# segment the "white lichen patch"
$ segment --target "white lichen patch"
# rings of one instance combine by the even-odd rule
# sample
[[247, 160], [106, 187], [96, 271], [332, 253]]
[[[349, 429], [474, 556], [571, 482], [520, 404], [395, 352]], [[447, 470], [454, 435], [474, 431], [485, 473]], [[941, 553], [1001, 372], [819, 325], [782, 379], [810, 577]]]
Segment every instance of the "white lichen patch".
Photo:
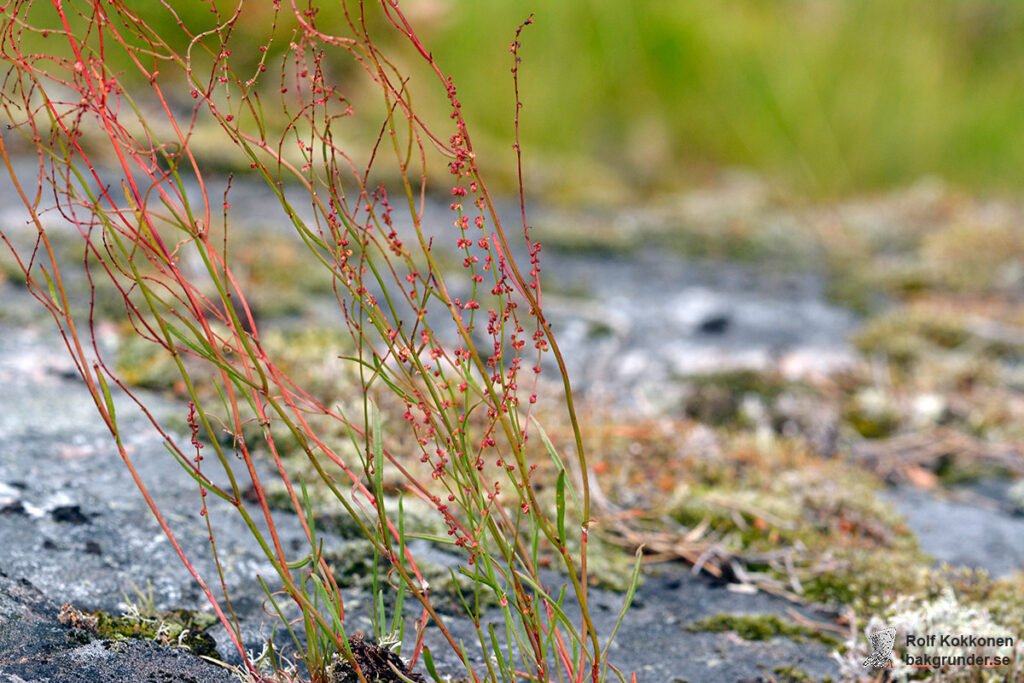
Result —
[[[996, 620], [983, 606], [971, 604], [958, 598], [951, 588], [945, 588], [936, 598], [928, 599], [917, 596], [901, 596], [882, 614], [872, 618], [864, 630], [863, 637], [850, 647], [840, 661], [845, 674], [853, 680], [868, 673], [861, 664], [871, 654], [868, 639], [868, 634], [891, 626], [896, 629], [896, 641], [891, 657], [890, 680], [895, 682], [914, 681], [976, 681], [985, 683], [1016, 679], [1024, 673], [1024, 646], [1019, 635]], [[985, 666], [976, 662], [979, 656], [991, 662], [995, 657], [1012, 663], [1000, 666]], [[944, 666], [934, 666], [940, 660]]]

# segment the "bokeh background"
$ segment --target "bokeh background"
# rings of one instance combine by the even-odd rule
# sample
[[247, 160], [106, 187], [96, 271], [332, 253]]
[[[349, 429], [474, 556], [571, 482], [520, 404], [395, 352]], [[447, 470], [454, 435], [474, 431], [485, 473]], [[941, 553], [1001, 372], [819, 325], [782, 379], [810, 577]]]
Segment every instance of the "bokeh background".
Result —
[[[1024, 109], [1024, 3], [983, 0], [683, 0], [487, 0], [406, 0], [401, 4], [444, 70], [453, 76], [484, 166], [510, 190], [513, 99], [508, 46], [518, 25], [533, 13], [536, 22], [523, 33], [521, 91], [524, 108], [521, 130], [530, 190], [553, 200], [628, 203], [655, 193], [700, 185], [727, 167], [746, 167], [793, 196], [827, 199], [909, 184], [930, 175], [971, 191], [1015, 190], [1021, 186], [1024, 151], [1020, 112]], [[409, 49], [373, 15], [370, 28], [388, 54], [413, 77], [409, 85], [426, 120], [447, 121], [448, 103]], [[235, 30], [233, 66], [254, 65], [273, 17], [269, 2], [264, 11], [248, 5]], [[138, 12], [173, 41], [180, 32], [160, 3], [139, 3]], [[204, 26], [210, 19], [210, 3], [175, 3], [175, 12], [187, 26]], [[325, 3], [317, 18], [321, 26], [342, 25], [341, 3]], [[332, 66], [342, 85], [354, 67], [340, 60]], [[287, 47], [280, 39], [270, 47], [271, 61]], [[218, 1], [213, 4], [229, 14], [235, 3]]]
[[537, 20], [523, 36], [522, 99], [525, 105], [522, 132], [527, 157], [537, 166], [560, 164], [540, 174], [549, 189], [592, 195], [586, 185], [617, 181], [632, 191], [650, 191], [698, 182], [725, 166], [748, 166], [798, 195], [835, 196], [906, 184], [932, 174], [954, 184], [977, 190], [1016, 189], [1021, 185], [1024, 150], [1020, 113], [1024, 108], [1024, 3], [977, 0], [738, 0], [734, 2], [641, 0], [495, 0], [488, 2], [421, 0], [412, 6], [440, 63], [454, 75], [470, 121], [496, 150], [506, 149], [511, 132], [511, 97], [496, 97], [495, 79], [508, 74], [509, 56], [505, 48], [516, 25], [532, 11]]

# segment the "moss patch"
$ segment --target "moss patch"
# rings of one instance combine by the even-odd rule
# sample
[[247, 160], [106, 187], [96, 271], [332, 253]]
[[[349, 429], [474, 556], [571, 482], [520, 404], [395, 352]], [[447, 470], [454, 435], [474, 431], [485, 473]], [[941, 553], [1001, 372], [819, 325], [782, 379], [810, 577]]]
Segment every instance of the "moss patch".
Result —
[[878, 439], [890, 436], [900, 426], [900, 416], [891, 397], [883, 391], [870, 386], [855, 393], [848, 401], [844, 414], [845, 421], [861, 436], [868, 439]]
[[688, 528], [695, 528], [707, 520], [718, 542], [737, 553], [769, 551], [784, 546], [799, 545], [811, 553], [833, 553], [846, 549], [862, 553], [879, 552], [915, 552], [913, 537], [901, 525], [899, 519], [876, 499], [878, 481], [848, 464], [808, 457], [799, 444], [779, 441], [771, 451], [738, 444], [737, 457], [744, 453], [744, 464], [734, 463], [742, 469], [732, 474], [733, 480], [716, 477], [678, 488], [668, 506], [669, 515]]
[[719, 613], [694, 622], [684, 628], [690, 632], [712, 632], [717, 633], [730, 631], [735, 633], [745, 640], [766, 640], [779, 636], [787, 637], [798, 642], [816, 641], [831, 647], [838, 647], [839, 643], [836, 639], [809, 628], [786, 621], [774, 614], [740, 615], [725, 613]]
[[104, 612], [96, 612], [97, 623], [96, 632], [99, 637], [114, 640], [128, 638], [152, 640], [162, 644], [186, 646], [195, 654], [206, 656], [217, 657], [216, 642], [205, 630], [217, 622], [213, 615], [197, 611], [180, 609], [178, 610], [159, 611], [149, 614], [127, 614], [117, 617]]
[[204, 631], [217, 622], [216, 617], [208, 613], [184, 609], [159, 611], [152, 608], [152, 595], [139, 594], [142, 601], [138, 603], [129, 602], [129, 610], [120, 616], [115, 616], [103, 611], [87, 614], [69, 604], [62, 605], [57, 621], [71, 629], [68, 640], [80, 644], [89, 643], [94, 637], [114, 642], [126, 639], [152, 640], [162, 645], [186, 647], [195, 654], [210, 657], [218, 657], [215, 639]]
[[715, 426], [752, 426], [751, 417], [744, 412], [744, 400], [749, 396], [755, 397], [764, 404], [770, 404], [785, 393], [807, 392], [810, 388], [798, 383], [790, 382], [775, 374], [746, 370], [738, 370], [690, 377], [687, 381], [688, 389], [683, 400], [683, 413], [688, 417]]
[[[373, 590], [383, 591], [385, 604], [392, 607], [395, 603], [396, 591], [388, 586], [389, 577], [393, 568], [386, 558], [378, 554], [376, 558], [373, 544], [367, 540], [357, 540], [348, 544], [341, 550], [326, 554], [326, 560], [338, 586], [358, 588], [372, 594]], [[481, 585], [479, 592], [472, 578], [460, 573], [456, 567], [454, 573], [447, 567], [420, 557], [413, 557], [423, 579], [428, 585], [433, 604], [440, 611], [453, 614], [463, 613], [463, 600], [478, 614], [498, 604], [498, 597], [485, 586]], [[395, 583], [400, 580], [397, 576], [390, 582]]]
[[327, 266], [319, 262], [297, 236], [284, 236], [266, 231], [251, 231], [246, 232], [246, 240], [237, 245], [229, 254], [230, 263], [242, 289], [249, 297], [250, 304], [262, 319], [301, 314], [309, 308], [312, 297], [333, 294], [333, 273]]
[[860, 350], [869, 355], [881, 354], [900, 366], [908, 367], [929, 354], [961, 348], [970, 342], [973, 350], [991, 356], [1000, 356], [1015, 352], [1011, 345], [977, 337], [969, 328], [963, 316], [933, 309], [929, 306], [910, 306], [899, 308], [871, 319], [856, 333], [853, 340]]
[[129, 385], [162, 391], [179, 390], [183, 387], [180, 373], [170, 354], [161, 346], [137, 336], [131, 326], [123, 326], [119, 337], [115, 360], [115, 368], [120, 378]]
[[773, 667], [772, 672], [776, 679], [780, 683], [813, 683], [814, 679], [809, 674], [795, 666], [790, 665], [786, 666]]

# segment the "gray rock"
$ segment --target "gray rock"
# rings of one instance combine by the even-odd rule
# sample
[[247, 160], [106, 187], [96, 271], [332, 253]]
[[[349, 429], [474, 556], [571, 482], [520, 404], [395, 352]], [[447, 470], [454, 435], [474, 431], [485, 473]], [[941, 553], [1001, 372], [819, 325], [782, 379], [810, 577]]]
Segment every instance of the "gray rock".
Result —
[[170, 681], [185, 683], [228, 683], [234, 680], [228, 670], [192, 655], [185, 649], [158, 645], [152, 642], [131, 640], [115, 641], [93, 639], [88, 633], [60, 625], [57, 621], [59, 606], [24, 579], [14, 579], [0, 572], [0, 683], [18, 683], [32, 681], [45, 681], [49, 683], [138, 683], [142, 681]]
[[[9, 681], [227, 681], [226, 672], [176, 648], [163, 648], [149, 642], [90, 643], [68, 642], [69, 630], [56, 621], [60, 603], [69, 602], [82, 609], [120, 612], [132, 584], [142, 587], [151, 582], [157, 608], [207, 608], [204, 598], [153, 519], [96, 416], [85, 388], [62, 372], [44, 370], [47, 358], [60, 358], [56, 338], [30, 330], [0, 327], [0, 372], [5, 372], [6, 389], [0, 396], [0, 508], [0, 640], [0, 673]], [[766, 595], [740, 595], [692, 574], [684, 567], [665, 567], [661, 575], [648, 577], [612, 648], [613, 662], [644, 681], [730, 681], [755, 678], [773, 667], [795, 665], [818, 678], [836, 673], [828, 648], [817, 643], [798, 643], [785, 637], [751, 643], [729, 634], [689, 632], [685, 625], [719, 612], [784, 614], [791, 605]], [[135, 465], [198, 570], [207, 577], [216, 576], [194, 485], [168, 456], [157, 434], [131, 415], [131, 405], [121, 398], [118, 405]], [[255, 575], [271, 576], [271, 567], [231, 507], [211, 501], [229, 593], [240, 617], [245, 646], [259, 652], [272, 628]], [[590, 594], [596, 626], [601, 634], [611, 633], [623, 598], [620, 594], [593, 589]], [[455, 675], [464, 670], [443, 645], [437, 629], [427, 629], [438, 667]], [[296, 516], [281, 513], [276, 523], [286, 548], [303, 541]], [[367, 595], [347, 591], [354, 629], [370, 630], [363, 608]], [[240, 662], [222, 626], [211, 629], [225, 662]], [[448, 616], [448, 626], [457, 637], [471, 644], [475, 637], [468, 619]], [[158, 396], [146, 394], [154, 410], [174, 410]], [[345, 542], [328, 534], [320, 535], [328, 546]], [[498, 612], [484, 618], [501, 624]]]

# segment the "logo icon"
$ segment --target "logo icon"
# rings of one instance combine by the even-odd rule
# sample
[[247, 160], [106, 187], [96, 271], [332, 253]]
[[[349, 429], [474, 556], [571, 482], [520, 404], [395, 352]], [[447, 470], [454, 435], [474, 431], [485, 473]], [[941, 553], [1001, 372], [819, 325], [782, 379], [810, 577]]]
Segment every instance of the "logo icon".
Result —
[[887, 666], [890, 662], [894, 646], [896, 635], [896, 629], [893, 627], [872, 632], [869, 637], [871, 649], [871, 654], [867, 657], [861, 665], [865, 668], [881, 668]]

